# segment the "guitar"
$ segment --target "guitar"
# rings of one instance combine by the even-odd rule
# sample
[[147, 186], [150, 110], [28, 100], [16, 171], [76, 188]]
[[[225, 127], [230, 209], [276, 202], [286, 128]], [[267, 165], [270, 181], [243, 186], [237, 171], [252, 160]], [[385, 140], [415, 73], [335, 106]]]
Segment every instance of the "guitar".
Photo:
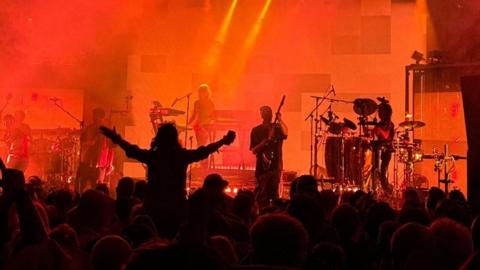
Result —
[[[276, 127], [279, 123], [279, 117], [278, 117], [283, 106], [287, 95], [283, 95], [279, 105], [275, 114], [275, 118], [270, 128], [269, 137], [266, 139], [264, 148], [268, 148], [268, 146], [274, 143], [278, 142], [278, 140], [275, 136], [275, 129]], [[272, 151], [264, 151], [262, 152], [262, 156], [264, 167], [265, 171], [266, 170], [270, 169], [271, 166], [273, 161], [274, 156], [274, 152]]]

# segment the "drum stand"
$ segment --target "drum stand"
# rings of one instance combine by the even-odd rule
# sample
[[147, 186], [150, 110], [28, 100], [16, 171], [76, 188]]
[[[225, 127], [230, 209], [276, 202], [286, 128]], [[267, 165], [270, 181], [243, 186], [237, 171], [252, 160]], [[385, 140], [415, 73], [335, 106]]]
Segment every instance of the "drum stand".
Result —
[[[315, 106], [311, 112], [307, 116], [304, 121], [310, 120], [310, 174], [314, 176], [316, 180], [319, 176], [318, 152], [319, 144], [321, 136], [322, 137], [321, 133], [322, 129], [321, 119], [319, 113], [319, 108], [332, 92], [332, 87], [323, 97], [315, 96], [310, 97], [315, 99]], [[323, 187], [323, 180], [320, 185]]]
[[[438, 187], [440, 188], [441, 184], [444, 184], [444, 190], [447, 195], [449, 191], [449, 185], [454, 182], [453, 181], [453, 180], [449, 178], [450, 173], [448, 167], [448, 161], [453, 162], [453, 164], [455, 164], [455, 160], [458, 159], [465, 159], [465, 157], [463, 157], [456, 155], [450, 155], [449, 152], [448, 144], [444, 144], [444, 154], [442, 155], [435, 155], [435, 164], [434, 169], [437, 173], [438, 181]], [[441, 176], [442, 166], [443, 164], [443, 169], [444, 177], [442, 180]]]

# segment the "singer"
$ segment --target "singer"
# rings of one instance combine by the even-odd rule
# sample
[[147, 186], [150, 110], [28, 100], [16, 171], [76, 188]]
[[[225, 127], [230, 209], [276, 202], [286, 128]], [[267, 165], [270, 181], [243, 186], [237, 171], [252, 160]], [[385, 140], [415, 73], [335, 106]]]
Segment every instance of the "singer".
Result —
[[202, 146], [207, 144], [209, 140], [209, 130], [211, 126], [215, 120], [215, 106], [213, 101], [211, 97], [211, 92], [210, 87], [206, 84], [201, 84], [198, 89], [198, 100], [194, 104], [193, 113], [191, 117], [187, 123], [192, 126], [194, 130], [197, 143], [197, 147]]

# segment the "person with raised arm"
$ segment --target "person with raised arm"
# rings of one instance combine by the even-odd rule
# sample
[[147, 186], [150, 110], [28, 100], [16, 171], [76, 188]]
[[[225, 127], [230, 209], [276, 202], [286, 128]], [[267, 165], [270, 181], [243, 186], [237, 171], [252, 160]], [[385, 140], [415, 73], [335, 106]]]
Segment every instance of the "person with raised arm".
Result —
[[167, 123], [160, 126], [156, 135], [151, 142], [150, 149], [143, 149], [124, 140], [115, 130], [104, 127], [100, 128], [103, 134], [124, 150], [127, 156], [146, 164], [147, 170], [148, 189], [144, 201], [144, 209], [152, 218], [157, 226], [160, 236], [168, 238], [173, 238], [177, 232], [185, 217], [186, 201], [186, 186], [187, 168], [190, 163], [197, 162], [206, 158], [224, 145], [230, 145], [234, 140], [236, 135], [234, 131], [230, 131], [221, 139], [205, 146], [201, 146], [196, 149], [186, 149], [181, 146], [178, 139], [178, 132], [174, 124]]

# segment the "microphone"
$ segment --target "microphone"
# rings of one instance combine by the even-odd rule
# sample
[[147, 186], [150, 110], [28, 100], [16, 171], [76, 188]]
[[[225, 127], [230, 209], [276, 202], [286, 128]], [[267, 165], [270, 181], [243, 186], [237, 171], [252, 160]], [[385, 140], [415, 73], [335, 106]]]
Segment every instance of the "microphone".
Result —
[[58, 102], [60, 99], [56, 97], [51, 97], [50, 100], [54, 102]]
[[178, 98], [175, 98], [173, 102], [172, 103], [171, 107], [174, 107], [177, 102], [178, 102]]

